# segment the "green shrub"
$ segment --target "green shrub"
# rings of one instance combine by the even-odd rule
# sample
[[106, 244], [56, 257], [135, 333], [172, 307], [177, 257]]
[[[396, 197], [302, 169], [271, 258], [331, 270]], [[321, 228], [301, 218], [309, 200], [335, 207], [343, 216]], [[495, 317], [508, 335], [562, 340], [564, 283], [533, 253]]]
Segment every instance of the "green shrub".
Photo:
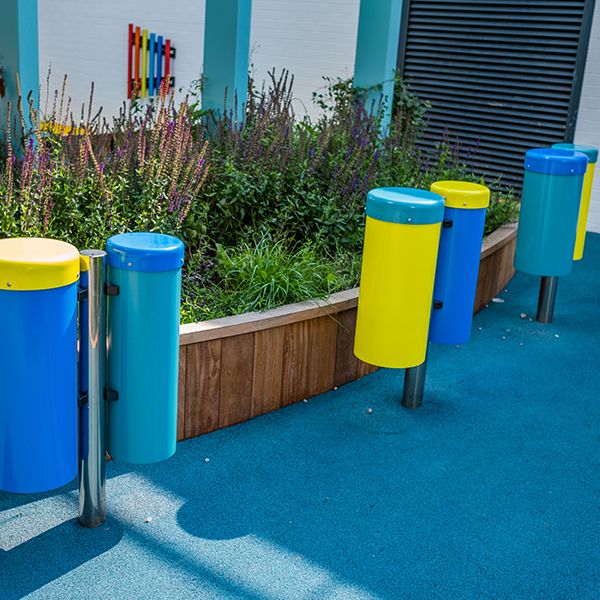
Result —
[[[76, 121], [62, 91], [43, 112], [30, 107], [33, 129], [22, 144], [11, 132], [14, 123], [8, 118], [6, 156], [0, 164], [0, 236], [48, 236], [68, 240], [79, 248], [103, 247], [108, 236], [128, 230], [160, 231], [180, 236], [187, 245], [183, 283], [183, 321], [201, 320], [251, 310], [263, 310], [288, 302], [321, 297], [358, 284], [363, 237], [365, 196], [369, 189], [384, 186], [428, 188], [433, 181], [443, 179], [479, 181], [446, 138], [441, 140], [433, 154], [425, 154], [418, 146], [427, 108], [399, 78], [396, 84], [391, 123], [386, 136], [381, 135], [382, 106], [365, 106], [361, 100], [366, 90], [355, 90], [350, 80], [326, 80], [327, 86], [314, 99], [324, 112], [316, 119], [298, 119], [293, 110], [293, 78], [285, 70], [259, 90], [251, 80], [245, 120], [241, 127], [227, 109], [211, 130], [210, 140], [206, 142], [203, 121], [206, 114], [198, 102], [200, 87], [177, 107], [166, 93], [148, 105], [136, 100], [109, 124], [92, 111], [93, 93], [87, 111]], [[517, 215], [517, 205], [510, 194], [493, 194], [486, 224], [486, 234]]]
[[215, 259], [209, 259], [201, 254], [194, 256], [186, 267], [187, 275], [184, 280], [185, 291], [182, 312], [188, 320], [199, 320], [203, 318], [214, 318], [251, 311], [262, 311], [289, 303], [318, 298], [323, 299], [335, 292], [356, 286], [359, 278], [360, 255], [338, 255], [334, 258], [325, 255], [321, 249], [310, 242], [293, 248], [286, 240], [273, 241], [264, 236], [255, 245], [243, 241], [239, 246], [226, 248], [218, 244]]
[[[0, 237], [43, 236], [65, 239], [79, 247], [102, 247], [110, 235], [130, 230], [160, 231], [194, 239], [196, 234], [189, 235], [184, 225], [192, 205], [198, 198], [207, 173], [207, 143], [203, 138], [193, 137], [188, 105], [185, 101], [175, 109], [171, 100], [162, 95], [137, 118], [130, 110], [122, 112], [109, 129], [88, 111], [87, 121], [75, 124], [72, 114], [64, 111], [62, 99], [43, 120], [41, 111], [31, 109], [33, 128], [22, 149], [12, 138], [10, 117], [7, 129], [7, 157], [0, 171]], [[203, 214], [203, 207], [196, 206], [195, 214]], [[14, 145], [21, 155], [18, 159], [13, 150]]]
[[504, 193], [493, 193], [487, 210], [484, 234], [488, 235], [503, 225], [508, 223], [515, 222], [518, 218], [520, 204], [514, 198], [512, 191]]

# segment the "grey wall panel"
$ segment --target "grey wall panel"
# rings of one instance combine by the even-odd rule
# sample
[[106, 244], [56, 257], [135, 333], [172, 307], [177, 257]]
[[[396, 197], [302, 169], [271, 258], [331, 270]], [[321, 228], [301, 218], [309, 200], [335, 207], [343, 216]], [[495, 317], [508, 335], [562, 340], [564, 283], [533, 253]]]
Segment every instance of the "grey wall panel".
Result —
[[501, 177], [503, 184], [519, 188], [522, 176], [523, 153], [527, 148], [547, 145], [572, 137], [579, 98], [581, 60], [585, 61], [593, 0], [406, 0], [398, 67], [405, 79], [421, 99], [429, 101], [428, 126], [422, 142], [425, 149], [432, 150], [444, 137], [457, 146], [465, 159], [469, 160], [474, 171], [491, 181]]

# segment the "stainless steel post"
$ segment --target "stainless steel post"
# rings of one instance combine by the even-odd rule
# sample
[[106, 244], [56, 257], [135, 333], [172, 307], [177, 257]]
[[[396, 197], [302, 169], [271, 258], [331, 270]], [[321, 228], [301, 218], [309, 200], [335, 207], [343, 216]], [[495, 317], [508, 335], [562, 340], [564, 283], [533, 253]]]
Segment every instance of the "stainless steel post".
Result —
[[557, 291], [558, 277], [554, 276], [542, 276], [541, 281], [536, 319], [538, 321], [545, 324], [552, 322]]
[[105, 378], [106, 341], [104, 280], [105, 252], [98, 250], [86, 250], [81, 253], [83, 266], [80, 281], [80, 407], [79, 411], [80, 423], [79, 495], [79, 523], [85, 527], [96, 527], [104, 522], [106, 515], [106, 499], [105, 488], [106, 478], [105, 401], [104, 396]]
[[402, 399], [401, 403], [403, 407], [414, 409], [418, 408], [422, 406], [426, 374], [427, 358], [423, 363], [415, 367], [407, 368], [405, 371], [404, 385]]

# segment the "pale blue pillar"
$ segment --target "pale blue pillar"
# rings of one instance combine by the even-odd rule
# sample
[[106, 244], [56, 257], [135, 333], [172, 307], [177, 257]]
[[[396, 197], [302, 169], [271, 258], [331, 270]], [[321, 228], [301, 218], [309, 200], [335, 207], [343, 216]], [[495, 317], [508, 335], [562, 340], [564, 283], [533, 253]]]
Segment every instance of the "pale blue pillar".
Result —
[[381, 99], [385, 104], [385, 111], [383, 115], [382, 131], [388, 131], [394, 90], [394, 76], [396, 67], [402, 12], [403, 0], [361, 0], [360, 7], [357, 43], [355, 62], [354, 88], [371, 88], [375, 86], [380, 86], [379, 90], [370, 90], [365, 98], [366, 107], [370, 110], [373, 103], [376, 111]]
[[211, 110], [217, 117], [222, 114], [225, 103], [228, 112], [232, 110], [237, 99], [237, 112], [235, 116], [240, 123], [243, 119], [244, 111], [247, 95], [251, 16], [251, 0], [207, 0], [205, 16], [204, 56], [202, 102], [203, 110]]
[[27, 95], [32, 92], [36, 107], [39, 99], [39, 64], [38, 41], [38, 11], [37, 0], [0, 0], [0, 65], [5, 86], [5, 95], [0, 100], [0, 130], [4, 131], [6, 127], [6, 117], [7, 101], [11, 101], [13, 118], [17, 115], [17, 100], [18, 96], [16, 78], [19, 74], [26, 124], [29, 120], [29, 108], [27, 104]]

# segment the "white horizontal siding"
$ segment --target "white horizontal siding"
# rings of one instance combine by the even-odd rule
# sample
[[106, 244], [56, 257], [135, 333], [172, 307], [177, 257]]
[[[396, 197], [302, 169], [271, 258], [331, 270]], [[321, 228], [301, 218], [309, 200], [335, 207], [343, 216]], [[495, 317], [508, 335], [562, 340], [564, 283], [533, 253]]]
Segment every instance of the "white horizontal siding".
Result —
[[88, 100], [91, 81], [95, 82], [95, 107], [103, 106], [105, 114], [111, 115], [116, 114], [126, 96], [127, 62], [127, 26], [130, 22], [171, 39], [177, 50], [177, 58], [173, 63], [173, 73], [176, 78], [176, 87], [187, 87], [191, 81], [199, 77], [202, 63], [205, 2], [201, 0], [175, 0], [169, 3], [162, 0], [38, 0], [40, 75], [43, 97], [48, 67], [52, 67], [51, 90], [60, 88], [64, 73], [68, 74], [69, 80], [67, 91], [72, 98], [75, 108]]
[[[51, 90], [59, 88], [65, 73], [69, 76], [68, 94], [72, 97], [74, 106], [87, 102], [91, 81], [95, 83], [95, 106], [103, 105], [106, 115], [116, 114], [125, 96], [127, 65], [127, 24], [131, 22], [170, 38], [177, 49], [173, 72], [176, 77], [176, 88], [186, 90], [194, 79], [198, 78], [202, 68], [205, 0], [100, 0], [38, 0], [39, 29], [40, 76], [44, 86], [48, 66], [52, 67]], [[313, 113], [312, 92], [323, 86], [322, 76], [351, 77], [353, 69], [358, 21], [359, 0], [254, 0], [252, 8], [251, 61], [255, 78], [260, 83], [271, 68], [288, 69], [295, 75], [295, 109], [301, 116], [305, 109]]]
[[258, 81], [262, 81], [273, 67], [279, 70], [287, 67], [294, 76], [294, 107], [297, 115], [316, 114], [312, 102], [312, 93], [324, 85], [323, 76], [349, 78], [353, 74], [360, 0], [254, 0], [252, 9], [251, 60], [254, 75]]

